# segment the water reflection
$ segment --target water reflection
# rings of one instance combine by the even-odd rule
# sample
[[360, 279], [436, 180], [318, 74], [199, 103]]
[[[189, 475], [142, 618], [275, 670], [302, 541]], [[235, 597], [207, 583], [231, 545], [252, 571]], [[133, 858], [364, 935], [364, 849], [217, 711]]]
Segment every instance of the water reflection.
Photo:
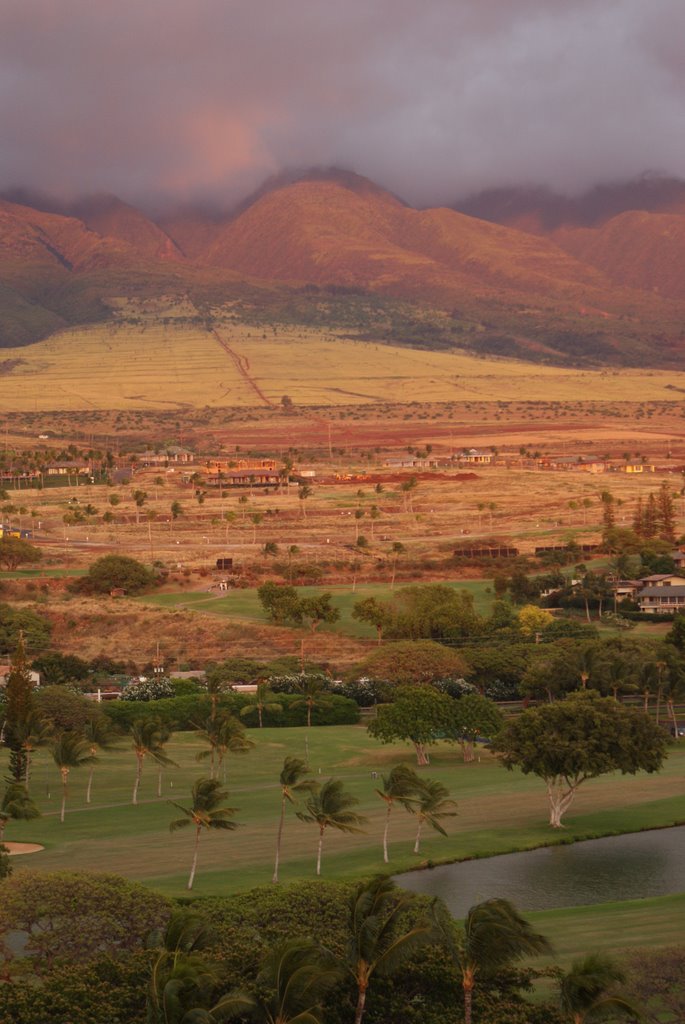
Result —
[[663, 895], [685, 891], [685, 826], [601, 839], [443, 866], [430, 870], [407, 873], [395, 878], [402, 887], [413, 891], [442, 897], [455, 916], [462, 917], [475, 902], [494, 897], [506, 897], [523, 910], [537, 910]]

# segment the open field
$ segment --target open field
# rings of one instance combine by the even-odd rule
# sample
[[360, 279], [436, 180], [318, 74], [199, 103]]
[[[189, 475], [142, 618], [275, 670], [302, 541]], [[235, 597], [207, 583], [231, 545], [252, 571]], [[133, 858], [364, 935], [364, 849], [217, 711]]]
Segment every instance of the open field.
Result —
[[[235, 619], [245, 619], [266, 624], [268, 620], [260, 603], [255, 587], [233, 591], [221, 596], [198, 592], [152, 594], [137, 600], [167, 609], [178, 608], [207, 612]], [[340, 619], [333, 625], [322, 624], [318, 631], [341, 633], [361, 638], [376, 638], [376, 631], [374, 627], [354, 619], [351, 613], [356, 602], [371, 597], [384, 601], [392, 599], [393, 591], [388, 585], [372, 585], [362, 584], [354, 590], [349, 586], [306, 586], [297, 588], [300, 596], [316, 596], [329, 591], [332, 595], [332, 605], [340, 611]], [[442, 581], [458, 590], [464, 590], [473, 595], [475, 608], [481, 614], [486, 615], [490, 612], [494, 595], [491, 591], [491, 580], [465, 580], [461, 581]]]
[[[136, 758], [130, 749], [104, 755], [96, 769], [92, 807], [85, 807], [86, 770], [72, 772], [67, 819], [62, 825], [58, 818], [60, 791], [58, 776], [44, 752], [38, 752], [31, 788], [45, 815], [34, 822], [13, 824], [7, 831], [8, 840], [42, 843], [46, 851], [21, 859], [21, 865], [41, 870], [75, 869], [113, 871], [177, 895], [183, 891], [191, 856], [192, 836], [184, 832], [169, 836], [167, 823], [177, 815], [165, 799], [186, 802], [191, 781], [201, 772], [194, 756], [203, 748], [193, 734], [178, 734], [168, 750], [180, 767], [164, 770], [162, 800], [156, 798], [157, 774], [152, 763], [145, 766], [139, 806], [130, 805]], [[430, 774], [444, 782], [458, 801], [458, 817], [448, 824], [449, 838], [426, 834], [419, 857], [410, 852], [416, 823], [408, 814], [397, 812], [391, 823], [391, 871], [405, 871], [429, 859], [435, 862], [525, 849], [559, 839], [547, 826], [544, 786], [536, 779], [506, 772], [485, 752], [480, 763], [463, 766], [457, 748], [441, 745], [434, 749]], [[250, 730], [257, 747], [251, 754], [230, 759], [228, 786], [241, 828], [232, 834], [203, 837], [195, 892], [202, 894], [242, 891], [270, 880], [279, 803], [278, 776], [284, 755], [304, 755], [305, 729]], [[327, 878], [356, 878], [382, 869], [381, 838], [385, 805], [377, 796], [371, 770], [382, 772], [400, 760], [413, 760], [408, 745], [381, 746], [360, 726], [311, 729], [310, 762], [316, 777], [339, 776], [360, 800], [359, 811], [370, 818], [364, 835], [326, 834], [322, 875]], [[563, 839], [667, 825], [684, 818], [683, 774], [685, 751], [673, 751], [663, 772], [656, 776], [608, 777], [585, 784], [569, 816]], [[289, 816], [283, 848], [283, 880], [305, 879], [314, 875], [315, 830]]]
[[184, 409], [214, 407], [246, 408], [279, 404], [285, 393], [299, 406], [340, 406], [392, 402], [556, 401], [563, 402], [591, 401], [612, 402], [673, 401], [674, 391], [685, 390], [685, 373], [656, 370], [570, 370], [499, 358], [480, 358], [457, 352], [433, 352], [358, 340], [330, 330], [320, 331], [303, 327], [269, 329], [268, 335], [257, 327], [230, 324], [213, 333], [198, 327], [167, 325], [152, 321], [142, 326], [110, 324], [64, 330], [38, 343], [16, 349], [5, 349], [0, 384], [0, 403], [7, 411]]

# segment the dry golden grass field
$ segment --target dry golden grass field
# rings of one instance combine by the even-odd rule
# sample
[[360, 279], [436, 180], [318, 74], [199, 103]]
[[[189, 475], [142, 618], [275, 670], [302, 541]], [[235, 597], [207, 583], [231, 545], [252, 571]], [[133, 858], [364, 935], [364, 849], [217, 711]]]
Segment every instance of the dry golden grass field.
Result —
[[333, 406], [397, 402], [632, 401], [671, 401], [685, 386], [685, 373], [656, 370], [571, 370], [496, 358], [483, 359], [459, 353], [432, 352], [352, 340], [334, 332], [282, 327], [265, 334], [261, 328], [228, 324], [216, 332], [152, 322], [138, 326], [111, 324], [66, 330], [28, 347], [4, 350], [0, 371], [0, 402], [6, 411], [187, 409], [210, 407], [246, 408], [278, 404], [285, 393], [298, 405]]

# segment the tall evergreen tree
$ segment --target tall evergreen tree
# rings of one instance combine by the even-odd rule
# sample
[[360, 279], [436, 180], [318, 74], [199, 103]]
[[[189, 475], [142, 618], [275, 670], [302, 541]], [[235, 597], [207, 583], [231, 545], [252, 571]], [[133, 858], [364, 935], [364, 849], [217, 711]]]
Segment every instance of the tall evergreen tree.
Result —
[[615, 526], [615, 512], [613, 495], [608, 491], [603, 491], [601, 494], [603, 528], [605, 531], [611, 529]]
[[657, 522], [659, 535], [662, 539], [675, 542], [675, 536], [676, 514], [672, 495], [667, 481], [663, 481], [657, 496]]
[[644, 537], [644, 518], [645, 510], [644, 510], [642, 497], [640, 496], [637, 501], [632, 523], [632, 528], [635, 534], [639, 537]]
[[657, 534], [659, 522], [658, 515], [658, 506], [653, 492], [649, 492], [643, 518], [643, 537], [646, 539], [653, 539]]
[[27, 661], [23, 633], [20, 633], [16, 649], [12, 657], [10, 670], [7, 677], [6, 696], [5, 743], [10, 749], [9, 765], [10, 777], [17, 782], [23, 782], [25, 776], [27, 754], [23, 746], [21, 732], [21, 724], [33, 712], [33, 686]]

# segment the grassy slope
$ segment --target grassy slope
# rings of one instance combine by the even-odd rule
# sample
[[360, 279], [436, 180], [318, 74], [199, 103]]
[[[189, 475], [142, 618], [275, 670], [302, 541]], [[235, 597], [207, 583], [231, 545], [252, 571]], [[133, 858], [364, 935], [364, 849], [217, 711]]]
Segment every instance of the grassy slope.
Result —
[[[327, 329], [281, 328], [265, 340], [260, 329], [234, 325], [219, 332], [237, 354], [269, 400], [277, 404], [286, 393], [299, 405], [333, 405], [382, 401], [457, 401], [576, 400], [581, 393], [585, 400], [673, 400], [673, 386], [685, 388], [685, 373], [657, 371], [586, 371], [561, 369], [504, 359], [482, 359], [458, 353], [422, 351], [346, 339]], [[250, 407], [260, 404], [255, 392], [238, 370], [233, 359], [212, 336], [199, 328], [169, 327], [153, 321], [147, 326], [124, 326], [112, 324], [66, 330], [33, 345], [4, 351], [5, 371], [0, 377], [0, 402], [10, 411], [28, 411], [56, 408], [75, 410], [99, 408], [127, 409], [226, 406]]]
[[[241, 618], [261, 622], [268, 621], [259, 602], [256, 588], [247, 588], [234, 591], [220, 597], [203, 592], [179, 593], [166, 593], [144, 596], [140, 601], [166, 608], [181, 607], [225, 616], [232, 619]], [[319, 628], [364, 638], [376, 637], [375, 628], [352, 618], [352, 610], [356, 602], [372, 596], [380, 600], [388, 600], [393, 596], [389, 585], [358, 584], [354, 593], [349, 585], [339, 586], [306, 586], [297, 588], [299, 596], [317, 596], [328, 591], [333, 595], [331, 603], [341, 611], [340, 619], [332, 626]], [[473, 595], [476, 610], [483, 615], [489, 613], [492, 603], [491, 580], [465, 580], [445, 583], [456, 589], [465, 590]]]
[[[40, 870], [75, 869], [116, 871], [174, 894], [183, 892], [193, 842], [189, 831], [169, 836], [168, 823], [177, 813], [156, 796], [156, 771], [146, 763], [139, 807], [129, 804], [134, 773], [134, 754], [128, 749], [104, 755], [96, 772], [93, 806], [85, 808], [86, 771], [72, 772], [67, 820], [63, 825], [58, 821], [59, 783], [44, 751], [39, 753], [33, 775], [33, 792], [45, 814], [40, 820], [9, 826], [7, 840], [43, 842], [47, 850], [20, 863]], [[399, 812], [392, 823], [391, 871], [408, 870], [426, 859], [447, 860], [533, 847], [555, 838], [545, 823], [545, 794], [539, 780], [505, 772], [485, 753], [482, 763], [464, 767], [455, 748], [436, 747], [430, 773], [447, 784], [459, 803], [459, 817], [449, 826], [450, 837], [427, 836], [419, 857], [410, 852], [415, 822]], [[242, 826], [235, 834], [206, 836], [201, 847], [197, 894], [234, 892], [269, 882], [279, 801], [276, 780], [285, 754], [304, 755], [304, 729], [251, 730], [258, 749], [244, 757], [233, 757], [229, 767], [231, 803], [241, 809], [237, 817]], [[360, 800], [360, 811], [370, 818], [365, 835], [326, 835], [323, 872], [326, 878], [352, 878], [382, 869], [380, 841], [384, 808], [376, 793], [370, 770], [383, 771], [401, 759], [412, 760], [408, 745], [380, 746], [360, 726], [313, 729], [311, 739], [311, 763], [316, 774], [340, 776]], [[682, 782], [685, 751], [673, 752], [663, 773], [657, 776], [613, 777], [589, 782], [576, 800], [564, 838], [666, 825], [683, 817]], [[312, 877], [314, 866], [315, 830], [289, 816], [283, 858], [283, 880]], [[185, 803], [191, 781], [201, 772], [194, 757], [202, 747], [192, 734], [180, 734], [170, 744], [170, 754], [180, 766], [165, 773], [164, 796]]]

